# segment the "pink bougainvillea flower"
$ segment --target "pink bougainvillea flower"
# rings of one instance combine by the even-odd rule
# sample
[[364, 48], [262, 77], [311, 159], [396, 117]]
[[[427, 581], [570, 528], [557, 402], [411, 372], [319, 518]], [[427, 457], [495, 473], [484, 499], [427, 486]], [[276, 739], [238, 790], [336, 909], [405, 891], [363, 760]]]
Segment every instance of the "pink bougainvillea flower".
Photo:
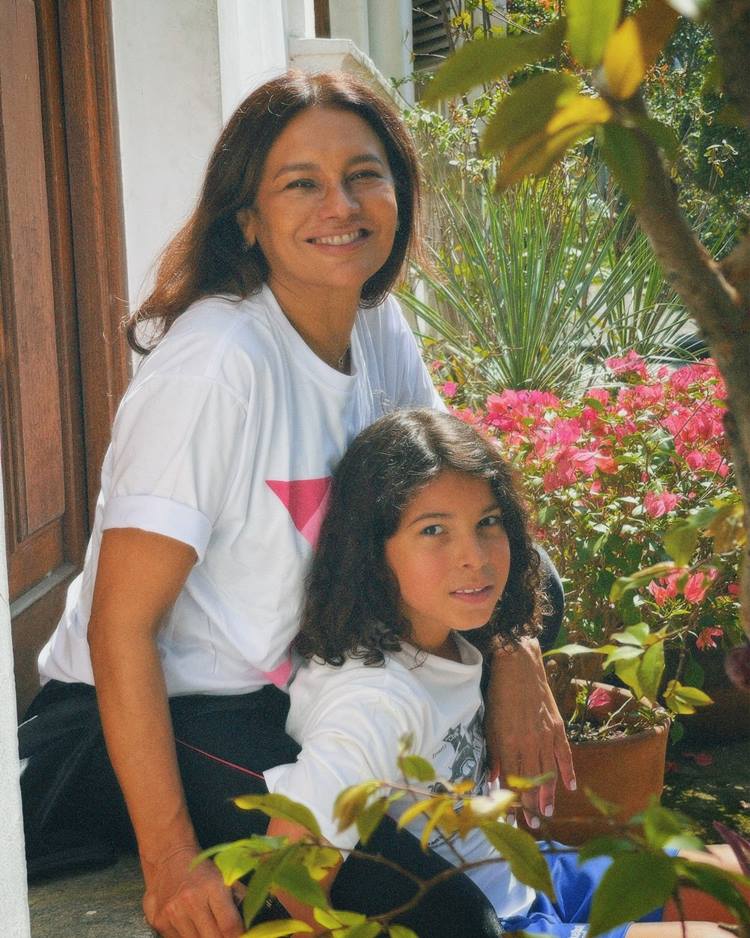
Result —
[[447, 381], [442, 384], [440, 390], [444, 397], [448, 399], [452, 399], [455, 395], [457, 393], [458, 387], [457, 383], [453, 381]]
[[736, 597], [740, 595], [740, 588], [739, 583], [735, 582], [727, 584], [727, 594], [731, 596]]
[[684, 586], [683, 591], [686, 600], [692, 603], [699, 603], [704, 599], [712, 582], [717, 578], [719, 572], [715, 567], [710, 569], [697, 571], [689, 576]]
[[617, 698], [616, 692], [612, 688], [611, 690], [603, 687], [595, 687], [590, 691], [587, 701], [587, 706], [589, 710], [594, 711], [598, 710], [609, 711], [615, 705]]
[[445, 360], [436, 359], [431, 362], [429, 367], [431, 372], [434, 373], [440, 370], [445, 364]]
[[682, 575], [682, 571], [678, 570], [659, 580], [652, 580], [647, 587], [648, 592], [652, 595], [658, 606], [662, 606], [667, 600], [676, 598], [678, 591], [678, 582]]
[[470, 408], [458, 408], [452, 407], [450, 410], [452, 414], [471, 426], [480, 427], [482, 423], [481, 415]]
[[659, 518], [672, 511], [680, 500], [681, 496], [675, 493], [665, 492], [659, 493], [651, 491], [646, 493], [643, 502], [643, 507], [647, 514], [654, 518]]
[[625, 356], [620, 358], [614, 357], [606, 359], [605, 364], [615, 375], [622, 376], [632, 374], [647, 380], [649, 378], [645, 362], [632, 348]]
[[695, 641], [696, 646], [699, 650], [712, 649], [718, 647], [715, 639], [723, 637], [723, 629], [720, 627], [706, 627], [700, 631]]

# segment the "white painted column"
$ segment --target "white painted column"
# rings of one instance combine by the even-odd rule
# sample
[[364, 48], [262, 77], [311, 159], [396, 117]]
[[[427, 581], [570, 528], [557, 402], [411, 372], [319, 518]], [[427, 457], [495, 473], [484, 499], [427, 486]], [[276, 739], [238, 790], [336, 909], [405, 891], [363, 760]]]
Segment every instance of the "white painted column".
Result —
[[145, 285], [150, 282], [154, 261], [189, 214], [197, 197], [209, 155], [222, 125], [216, 0], [112, 0], [111, 4], [129, 294], [131, 308], [144, 298]]
[[331, 39], [347, 38], [352, 40], [365, 55], [370, 55], [369, 21], [367, 0], [329, 0]]
[[[285, 71], [287, 67], [287, 48], [285, 14], [284, 4], [278, 0], [217, 0], [222, 112], [224, 123], [248, 93], [263, 82]], [[299, 23], [299, 7], [294, 8], [295, 22]], [[304, 9], [302, 15], [304, 23]]]
[[408, 0], [369, 0], [369, 34], [370, 56], [381, 73], [388, 79], [394, 79], [399, 82], [399, 91], [402, 97], [410, 103], [414, 101], [413, 81], [401, 83], [400, 81], [413, 73], [412, 53], [413, 44], [412, 3]]
[[[3, 819], [3, 843], [0, 864], [0, 919], [3, 935], [9, 938], [29, 938], [30, 932], [22, 815], [19, 782], [19, 767], [17, 737], [17, 718], [10, 615], [8, 597], [7, 564], [4, 527], [0, 531], [0, 813]], [[0, 478], [0, 517], [4, 517], [2, 483]]]

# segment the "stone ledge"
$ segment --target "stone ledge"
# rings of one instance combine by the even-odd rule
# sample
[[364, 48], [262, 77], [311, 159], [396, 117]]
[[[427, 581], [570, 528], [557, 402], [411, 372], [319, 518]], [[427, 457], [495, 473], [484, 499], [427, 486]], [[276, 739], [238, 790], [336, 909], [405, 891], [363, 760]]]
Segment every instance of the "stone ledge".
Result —
[[76, 874], [32, 885], [29, 890], [32, 938], [59, 938], [64, 935], [79, 938], [153, 938], [154, 933], [145, 922], [141, 906], [143, 886], [139, 865], [135, 857], [121, 857], [116, 864], [104, 870]]

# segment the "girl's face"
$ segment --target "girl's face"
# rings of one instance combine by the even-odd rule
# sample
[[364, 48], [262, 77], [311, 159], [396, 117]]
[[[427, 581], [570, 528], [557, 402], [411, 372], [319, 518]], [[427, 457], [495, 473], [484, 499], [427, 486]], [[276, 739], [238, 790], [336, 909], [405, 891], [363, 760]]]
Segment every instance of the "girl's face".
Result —
[[500, 511], [489, 483], [473, 476], [446, 470], [416, 494], [403, 513], [397, 531], [385, 544], [385, 559], [398, 584], [401, 610], [411, 625], [410, 639], [421, 649], [446, 657], [455, 657], [455, 649], [450, 636], [451, 630], [462, 631], [479, 628], [488, 622], [503, 592], [509, 572], [510, 550]]
[[341, 109], [312, 107], [295, 116], [276, 139], [267, 156], [254, 206], [238, 213], [238, 221], [248, 243], [258, 242], [270, 268], [268, 282], [283, 307], [285, 299], [330, 302], [332, 289], [340, 299], [351, 298], [352, 308], [356, 309], [364, 283], [383, 266], [392, 249], [397, 223], [397, 203], [394, 183], [384, 147], [370, 126], [358, 115]]

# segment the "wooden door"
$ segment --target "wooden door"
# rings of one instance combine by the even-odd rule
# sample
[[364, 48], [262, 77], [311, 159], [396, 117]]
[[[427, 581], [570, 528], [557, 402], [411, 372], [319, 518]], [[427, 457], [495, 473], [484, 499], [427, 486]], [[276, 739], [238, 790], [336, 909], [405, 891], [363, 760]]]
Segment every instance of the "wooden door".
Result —
[[124, 297], [120, 204], [116, 188], [117, 166], [108, 83], [108, 11], [101, 2], [38, 0], [0, 0], [0, 341], [3, 353], [0, 374], [0, 413], [7, 555], [19, 711], [25, 707], [37, 686], [35, 658], [63, 608], [65, 589], [81, 565], [110, 421], [126, 377], [126, 358], [117, 325]]

